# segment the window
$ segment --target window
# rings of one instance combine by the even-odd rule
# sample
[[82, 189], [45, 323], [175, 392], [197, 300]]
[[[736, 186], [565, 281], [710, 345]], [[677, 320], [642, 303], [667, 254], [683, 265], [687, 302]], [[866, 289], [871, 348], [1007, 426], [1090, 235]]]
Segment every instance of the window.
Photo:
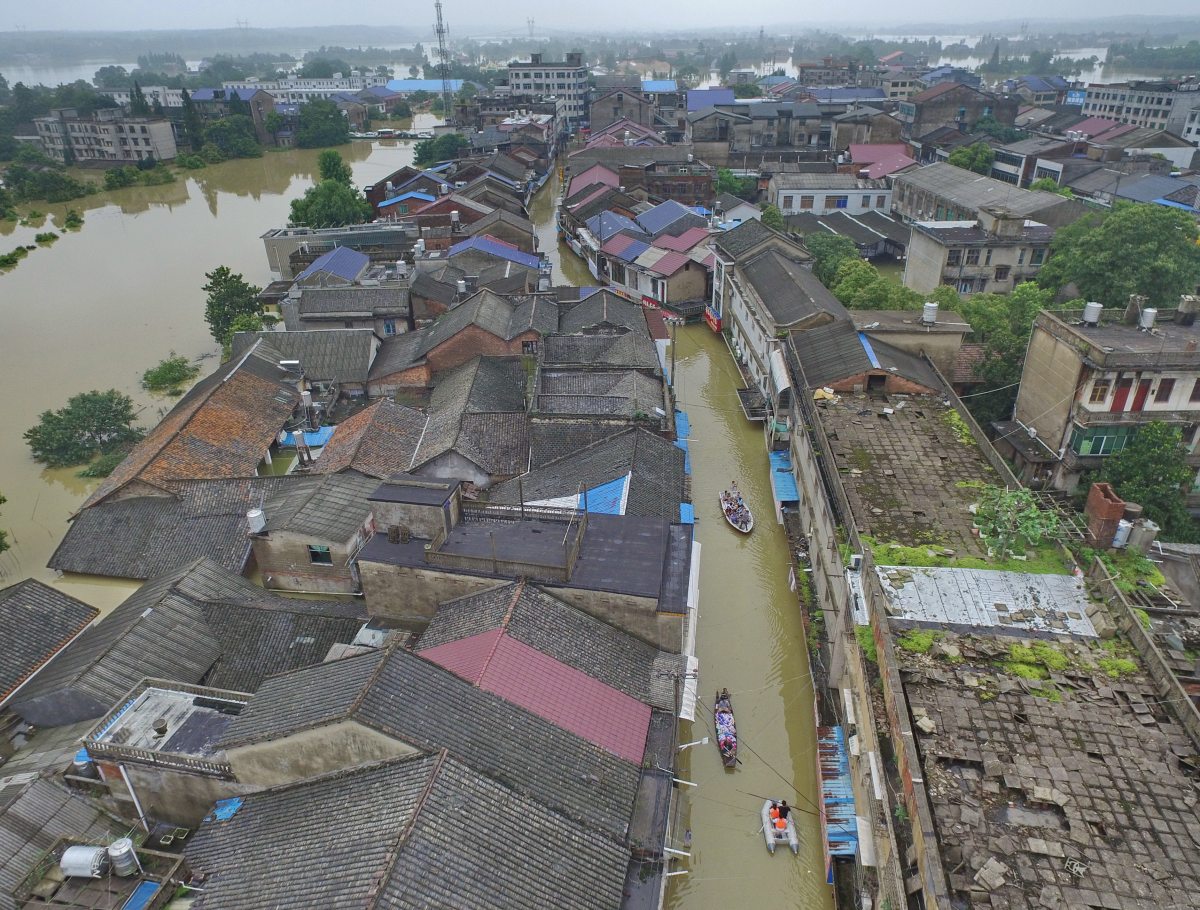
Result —
[[1171, 378], [1165, 378], [1160, 381], [1154, 397], [1155, 402], [1161, 403], [1169, 401], [1174, 389], [1175, 379]]
[[1044, 263], [1046, 254], [1046, 248], [1036, 248], [1031, 251], [1030, 264], [1035, 266], [1039, 266]]
[[969, 266], [977, 266], [979, 263], [979, 249], [975, 248], [967, 250], [965, 264]]
[[1074, 427], [1069, 444], [1075, 454], [1083, 456], [1106, 456], [1121, 451], [1135, 436], [1138, 428], [1133, 426], [1109, 427]]
[[992, 261], [992, 257], [993, 251], [990, 247], [986, 251], [985, 260], [984, 264], [990, 266]]
[[994, 275], [996, 281], [1008, 281], [1010, 270], [1010, 266], [997, 266]]
[[395, 320], [384, 320], [384, 330], [385, 336], [391, 336], [396, 334], [396, 325]]
[[332, 566], [333, 562], [331, 552], [328, 546], [309, 545], [308, 548], [310, 563], [316, 565], [327, 565]]
[[1018, 265], [1024, 264], [1026, 251], [1025, 248], [1020, 248], [1018, 252]]
[[948, 251], [947, 258], [947, 266], [952, 267], [957, 267], [961, 265], [962, 259], [962, 251], [958, 249], [952, 249]]
[[536, 356], [538, 352], [538, 340], [526, 340], [522, 342], [522, 353], [526, 356]]
[[886, 207], [886, 195], [878, 195], [876, 198], [876, 208], [881, 209]]
[[861, 207], [865, 209], [870, 209], [871, 205], [871, 199], [870, 195], [863, 195], [862, 198]]
[[1093, 382], [1091, 393], [1089, 397], [1089, 403], [1096, 404], [1103, 404], [1107, 399], [1111, 386], [1111, 381], [1106, 379], [1098, 379]]
[[814, 196], [808, 195], [802, 195], [800, 198], [800, 209], [805, 210], [812, 210], [814, 203]]
[[1189, 401], [1193, 403], [1200, 402], [1200, 379], [1197, 379], [1190, 394]]
[[785, 210], [793, 208], [794, 202], [794, 196], [790, 195], [784, 195], [782, 198], [782, 206]]
[[848, 196], [844, 195], [837, 196], [827, 195], [825, 198], [825, 209], [846, 209], [848, 206]]

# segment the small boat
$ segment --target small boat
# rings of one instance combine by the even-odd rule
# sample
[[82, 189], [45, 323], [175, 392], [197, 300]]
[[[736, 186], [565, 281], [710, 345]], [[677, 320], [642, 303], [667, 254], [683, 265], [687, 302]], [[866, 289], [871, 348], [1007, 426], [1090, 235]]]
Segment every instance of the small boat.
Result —
[[770, 853], [774, 854], [777, 845], [787, 844], [794, 854], [798, 854], [799, 846], [799, 839], [793, 818], [790, 812], [786, 822], [786, 827], [778, 829], [775, 825], [776, 819], [770, 818], [770, 810], [775, 801], [769, 799], [764, 801], [761, 812], [762, 826], [767, 848]]
[[728, 768], [734, 768], [738, 762], [737, 755], [738, 748], [735, 721], [730, 696], [727, 689], [723, 689], [714, 697], [714, 721], [716, 740], [724, 766]]
[[753, 529], [754, 523], [753, 515], [746, 504], [737, 487], [736, 483], [732, 483], [730, 489], [724, 491], [719, 495], [719, 499], [723, 515], [731, 526], [742, 533], [747, 534]]

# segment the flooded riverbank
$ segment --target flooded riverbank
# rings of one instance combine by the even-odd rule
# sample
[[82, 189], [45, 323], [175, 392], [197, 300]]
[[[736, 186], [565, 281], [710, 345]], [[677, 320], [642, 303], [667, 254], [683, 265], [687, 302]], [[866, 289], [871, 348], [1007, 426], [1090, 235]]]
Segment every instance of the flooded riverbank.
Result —
[[[714, 690], [727, 687], [732, 695], [741, 747], [738, 770], [726, 771], [712, 742], [682, 752], [679, 775], [698, 786], [680, 788], [684, 807], [677, 836], [691, 829], [691, 859], [675, 866], [689, 874], [672, 878], [666, 906], [672, 910], [723, 910], [737, 906], [823, 910], [832, 906], [831, 889], [825, 883], [823, 849], [817, 813], [813, 699], [799, 601], [788, 585], [790, 563], [786, 536], [775, 518], [768, 462], [760, 425], [745, 420], [734, 393], [741, 380], [721, 338], [699, 324], [678, 332], [678, 406], [689, 414], [691, 428], [692, 493], [697, 515], [696, 535], [702, 545], [697, 653], [700, 662], [699, 705], [695, 722], [680, 733], [684, 741], [712, 737], [711, 710]], [[801, 842], [799, 858], [784, 850], [768, 855], [758, 818], [763, 797], [785, 798], [793, 805]], [[735, 478], [755, 515], [755, 531], [746, 537], [736, 533], [722, 519], [717, 495]]]

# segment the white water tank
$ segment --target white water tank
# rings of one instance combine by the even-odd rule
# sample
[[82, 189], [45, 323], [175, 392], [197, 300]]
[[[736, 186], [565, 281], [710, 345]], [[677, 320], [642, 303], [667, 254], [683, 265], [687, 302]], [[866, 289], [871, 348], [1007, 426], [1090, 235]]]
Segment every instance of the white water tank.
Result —
[[451, 224], [458, 224], [460, 219], [460, 212], [457, 210], [452, 210], [450, 214]]
[[107, 850], [108, 856], [115, 874], [122, 877], [126, 877], [136, 874], [141, 870], [136, 857], [132, 840], [128, 838], [121, 838], [110, 844]]
[[313, 401], [312, 391], [308, 390], [303, 390], [301, 394], [302, 403], [303, 407], [307, 409], [312, 407]]
[[260, 508], [256, 508], [249, 510], [246, 514], [248, 532], [251, 534], [258, 534], [264, 531], [266, 522], [266, 518], [264, 510]]
[[59, 862], [60, 869], [65, 877], [102, 878], [107, 873], [110, 861], [105, 847], [83, 846], [70, 846], [64, 852]]
[[1122, 518], [1119, 523], [1118, 528], [1112, 542], [1112, 548], [1124, 548], [1128, 543], [1132, 528], [1132, 522]]
[[1139, 327], [1143, 330], [1149, 331], [1154, 328], [1157, 312], [1157, 308], [1146, 308], [1142, 310], [1139, 319]]
[[549, 291], [551, 287], [551, 281], [549, 277], [542, 276], [544, 277], [539, 278], [538, 285], [538, 290], [541, 292]]
[[1102, 304], [1098, 302], [1089, 302], [1085, 304], [1083, 316], [1083, 324], [1090, 326], [1097, 326], [1100, 320], [1103, 308]]
[[921, 322], [925, 325], [930, 326], [936, 323], [939, 308], [939, 304], [935, 302], [925, 302], [923, 306]]
[[1128, 540], [1128, 548], [1143, 555], [1147, 554], [1158, 535], [1160, 527], [1152, 521], [1143, 518], [1134, 522]]
[[423, 254], [425, 251], [425, 240], [422, 238], [416, 241], [414, 247], [414, 252], [417, 254]]
[[465, 296], [468, 290], [467, 283], [464, 279], [460, 279], [456, 282], [457, 290], [458, 294]]

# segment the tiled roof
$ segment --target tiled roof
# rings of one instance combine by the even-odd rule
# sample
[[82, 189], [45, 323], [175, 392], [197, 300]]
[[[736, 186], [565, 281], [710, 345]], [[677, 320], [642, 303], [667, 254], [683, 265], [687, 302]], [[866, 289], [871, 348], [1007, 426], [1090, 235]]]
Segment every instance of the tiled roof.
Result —
[[266, 514], [266, 533], [285, 532], [337, 543], [349, 541], [365, 524], [372, 512], [366, 498], [378, 487], [378, 478], [365, 476], [355, 471], [304, 477], [297, 482], [281, 487], [265, 500], [263, 507]]
[[295, 476], [173, 482], [171, 495], [146, 495], [107, 500], [82, 509], [72, 520], [68, 531], [47, 564], [58, 571], [130, 579], [144, 579], [167, 573], [203, 557], [232, 572], [241, 574], [251, 553], [246, 533], [245, 513], [261, 504], [263, 498], [299, 479]]
[[331, 274], [348, 282], [355, 281], [369, 264], [371, 258], [366, 254], [345, 246], [336, 247], [318, 258], [295, 278], [297, 282], [302, 282], [309, 278], [322, 273]]
[[420, 331], [408, 332], [386, 338], [381, 345], [372, 366], [370, 373], [370, 379], [380, 378], [411, 367], [422, 359], [419, 350], [423, 337]]
[[735, 259], [764, 241], [779, 235], [764, 225], [757, 219], [747, 219], [735, 227], [721, 233], [714, 235], [713, 243], [728, 257]]
[[652, 414], [655, 408], [663, 408], [662, 380], [631, 370], [595, 371], [558, 371], [542, 370], [539, 374], [535, 412], [550, 414], [632, 417], [638, 414]]
[[811, 272], [771, 247], [738, 266], [777, 326], [789, 326], [823, 313], [836, 317], [847, 318], [847, 310], [820, 282]]
[[549, 461], [543, 458], [526, 474], [491, 487], [489, 500], [504, 503], [517, 503], [523, 495], [526, 502], [569, 496], [626, 475], [630, 477], [625, 514], [673, 521], [678, 518], [680, 503], [684, 501], [684, 451], [656, 434], [640, 428], [625, 428], [620, 432], [581, 444], [582, 440], [574, 443], [578, 448]]
[[[271, 594], [205, 559], [150, 580], [98, 623], [90, 627], [20, 691], [11, 705], [17, 713], [38, 726], [55, 726], [102, 715], [144, 676], [197, 684], [221, 661], [227, 648], [236, 657], [247, 644], [245, 637], [208, 620], [207, 603], [235, 604], [258, 610], [269, 625], [275, 611], [339, 617], [354, 616], [361, 606], [311, 601], [288, 600]], [[303, 656], [286, 651], [279, 655], [288, 667], [298, 666]], [[248, 686], [261, 679], [261, 667], [256, 678], [249, 678], [255, 664], [239, 670]]]
[[220, 747], [231, 749], [352, 718], [426, 752], [447, 749], [451, 757], [562, 814], [619, 838], [624, 835], [637, 791], [640, 765], [625, 761], [521, 707], [474, 686], [432, 662], [400, 648], [382, 654], [365, 654], [277, 676], [264, 682], [242, 713], [231, 721]]
[[562, 313], [559, 320], [559, 331], [564, 334], [579, 333], [607, 323], [637, 332], [645, 332], [645, 321], [641, 306], [606, 290], [600, 290], [588, 296]]
[[188, 865], [205, 876], [205, 886], [194, 906], [198, 910], [256, 910], [276, 903], [280, 894], [303, 895], [304, 906], [374, 910], [428, 910], [432, 908], [471, 907], [480, 910], [537, 910], [561, 904], [566, 894], [576, 910], [614, 910], [621, 905], [630, 850], [556, 813], [518, 788], [509, 788], [443, 753], [374, 765], [248, 796], [231, 819], [206, 821], [187, 848]]
[[933, 369], [921, 358], [893, 347], [878, 339], [869, 339], [864, 333], [857, 331], [850, 320], [840, 320], [830, 324], [791, 333], [790, 340], [802, 369], [807, 388], [814, 388], [873, 370], [885, 370], [922, 385], [936, 392], [942, 388]]
[[509, 225], [532, 236], [535, 232], [535, 228], [532, 222], [521, 216], [503, 209], [497, 209], [477, 221], [465, 226], [464, 231], [470, 235], [486, 234], [488, 229], [497, 223], [501, 223]]
[[321, 452], [315, 467], [316, 472], [326, 474], [352, 469], [362, 474], [382, 479], [406, 470], [415, 451], [426, 421], [425, 415], [413, 409], [399, 405], [388, 399], [381, 399], [338, 425], [333, 436]]
[[351, 318], [369, 318], [385, 316], [406, 316], [409, 310], [408, 290], [398, 287], [355, 286], [328, 288], [301, 288], [297, 309], [302, 318], [340, 320]]
[[331, 329], [276, 332], [272, 331], [236, 333], [233, 339], [233, 357], [238, 358], [257, 341], [265, 343], [264, 353], [268, 351], [278, 355], [278, 360], [298, 360], [305, 379], [315, 382], [365, 382], [377, 345], [376, 337], [371, 329], [340, 329]]
[[68, 837], [86, 843], [107, 843], [126, 834], [130, 826], [105, 811], [80, 793], [44, 777], [22, 776], [0, 780], [0, 910], [18, 910], [13, 892], [44, 858], [59, 838]]
[[99, 613], [97, 609], [36, 580], [28, 579], [0, 590], [0, 637], [5, 643], [0, 655], [0, 704], [7, 700], [12, 693], [94, 620]]
[[99, 501], [134, 480], [167, 489], [174, 480], [253, 476], [261, 459], [301, 399], [295, 389], [279, 381], [282, 374], [278, 365], [255, 348], [239, 362], [223, 364], [217, 371], [194, 386], [85, 501], [85, 506]]
[[541, 363], [545, 366], [569, 367], [578, 366], [621, 367], [658, 372], [660, 365], [657, 351], [648, 332], [631, 331], [618, 334], [592, 334], [548, 335], [542, 341]]
[[[929, 101], [935, 100], [952, 91], [959, 88], [969, 89], [970, 87], [954, 82], [944, 82], [925, 90], [912, 96], [907, 100], [912, 103], [923, 103]], [[972, 89], [977, 94], [981, 94], [978, 90]]]
[[[609, 438], [627, 428], [622, 426], [586, 421], [572, 421], [566, 422], [557, 420], [543, 421], [534, 420], [530, 425], [531, 450], [530, 471], [577, 452], [585, 447]], [[503, 483], [493, 489], [504, 488]]]
[[551, 301], [540, 299], [516, 302], [488, 289], [482, 289], [458, 305], [449, 309], [431, 324], [417, 331], [421, 340], [412, 355], [419, 360], [457, 335], [469, 326], [473, 325], [503, 340], [511, 340], [526, 331], [533, 330], [543, 334], [555, 330], [558, 322], [558, 306]]
[[709, 235], [709, 230], [703, 226], [693, 226], [677, 236], [666, 234], [658, 236], [653, 242], [652, 246], [679, 252], [687, 252], [706, 239]]

